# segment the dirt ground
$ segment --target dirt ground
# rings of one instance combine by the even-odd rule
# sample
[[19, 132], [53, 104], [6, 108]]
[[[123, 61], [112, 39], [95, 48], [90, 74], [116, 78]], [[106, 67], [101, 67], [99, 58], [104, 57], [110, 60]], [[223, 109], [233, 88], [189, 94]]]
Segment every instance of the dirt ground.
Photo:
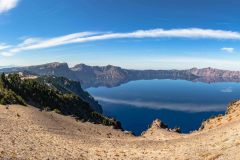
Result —
[[152, 159], [157, 160], [161, 159], [166, 160], [176, 159], [181, 160], [195, 160], [206, 159], [213, 160], [217, 159], [222, 160], [240, 160], [240, 102], [235, 102], [229, 109], [229, 114], [211, 119], [204, 123], [204, 129], [190, 134], [180, 134], [162, 129], [153, 124], [142, 136], [137, 137], [112, 128], [101, 125], [94, 124], [86, 122], [80, 122], [69, 116], [64, 116], [51, 112], [42, 112], [35, 108], [30, 106], [27, 107], [14, 105], [10, 106], [0, 106], [0, 159], [78, 159], [101, 160], [109, 159], [136, 160], [140, 159], [148, 160]]

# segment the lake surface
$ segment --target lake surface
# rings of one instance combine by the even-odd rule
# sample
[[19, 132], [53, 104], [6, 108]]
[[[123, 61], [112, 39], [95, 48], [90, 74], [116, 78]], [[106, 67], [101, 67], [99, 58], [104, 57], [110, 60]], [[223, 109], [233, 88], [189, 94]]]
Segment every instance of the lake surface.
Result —
[[240, 84], [231, 82], [215, 83], [210, 84], [206, 83], [181, 80], [141, 80], [137, 81], [133, 81], [116, 87], [110, 88], [103, 87], [87, 89], [99, 102], [102, 105], [105, 115], [114, 117], [120, 121], [124, 129], [132, 131], [137, 135], [141, 134], [141, 132], [147, 129], [154, 119], [159, 118], [170, 127], [181, 127], [182, 132], [186, 133], [198, 129], [200, 126], [202, 121], [213, 115], [221, 114], [225, 112], [228, 103], [232, 101], [240, 98]]

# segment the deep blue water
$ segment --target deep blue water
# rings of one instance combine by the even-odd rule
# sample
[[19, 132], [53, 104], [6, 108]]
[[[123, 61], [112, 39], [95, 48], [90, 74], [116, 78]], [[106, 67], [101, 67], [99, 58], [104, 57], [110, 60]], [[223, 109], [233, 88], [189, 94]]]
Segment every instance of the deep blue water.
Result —
[[213, 115], [217, 115], [225, 112], [228, 103], [232, 101], [240, 98], [240, 83], [213, 83], [211, 84], [199, 82], [194, 82], [182, 80], [140, 80], [130, 82], [117, 87], [109, 88], [104, 87], [94, 88], [89, 88], [88, 90], [99, 102], [102, 105], [105, 115], [117, 118], [121, 122], [124, 129], [132, 131], [138, 135], [143, 131], [147, 129], [149, 124], [156, 118], [160, 119], [170, 127], [181, 127], [182, 132], [186, 133], [198, 129], [200, 126], [202, 121]]

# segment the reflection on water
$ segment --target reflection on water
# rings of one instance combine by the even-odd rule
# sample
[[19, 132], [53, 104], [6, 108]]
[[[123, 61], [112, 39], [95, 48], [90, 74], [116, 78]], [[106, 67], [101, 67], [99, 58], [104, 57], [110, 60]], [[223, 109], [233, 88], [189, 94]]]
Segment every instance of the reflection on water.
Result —
[[114, 99], [102, 97], [99, 97], [95, 96], [95, 99], [102, 102], [114, 104], [123, 105], [127, 105], [135, 107], [146, 108], [158, 110], [160, 109], [164, 109], [176, 111], [191, 112], [203, 112], [216, 111], [216, 112], [225, 110], [225, 105], [217, 104], [211, 104], [205, 105], [190, 103], [191, 104], [185, 103], [179, 103], [181, 104], [175, 103], [170, 103], [152, 102], [148, 102], [136, 100], [128, 100]]
[[139, 134], [146, 129], [151, 122], [156, 118], [159, 118], [169, 125], [169, 127], [181, 127], [183, 132], [187, 132], [198, 129], [202, 121], [212, 115], [216, 115], [225, 112], [227, 104], [231, 101], [240, 98], [240, 84], [232, 82], [231, 83], [227, 82], [208, 84], [199, 82], [194, 82], [182, 80], [140, 80], [130, 82], [117, 87], [109, 88], [104, 87], [94, 88], [89, 88], [88, 91], [97, 99], [103, 107], [104, 113], [107, 115], [115, 117], [122, 122], [123, 127], [127, 130], [130, 130], [137, 134]]
[[239, 83], [240, 81], [240, 79], [239, 78], [231, 77], [183, 77], [165, 76], [152, 76], [148, 77], [145, 75], [142, 76], [144, 77], [136, 77], [126, 78], [120, 79], [116, 78], [110, 79], [112, 78], [105, 80], [107, 79], [95, 79], [97, 78], [82, 80], [81, 83], [82, 87], [85, 89], [93, 87], [106, 87], [110, 88], [119, 86], [126, 83], [133, 81], [142, 80], [156, 80], [154, 79], [163, 80], [169, 79], [174, 80], [185, 80], [193, 82], [197, 82], [208, 83], [208, 84], [213, 83], [221, 83], [232, 82]]

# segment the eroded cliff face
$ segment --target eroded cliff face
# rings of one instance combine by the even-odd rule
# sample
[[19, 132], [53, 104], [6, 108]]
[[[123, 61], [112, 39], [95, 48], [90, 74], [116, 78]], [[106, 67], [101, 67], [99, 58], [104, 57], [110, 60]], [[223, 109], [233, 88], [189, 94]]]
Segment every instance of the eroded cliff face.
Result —
[[222, 70], [209, 67], [210, 68], [197, 69], [199, 68], [193, 68], [189, 70], [190, 72], [191, 73], [199, 77], [213, 77], [220, 78], [220, 77], [224, 78], [228, 78], [239, 79], [240, 77], [240, 71], [234, 71]]
[[92, 109], [100, 113], [102, 113], [103, 112], [102, 107], [88, 92], [83, 90], [81, 86], [80, 82], [76, 81], [73, 81], [68, 79], [64, 77], [48, 76], [41, 76], [36, 79], [39, 80], [41, 82], [46, 84], [50, 87], [56, 90], [58, 90], [64, 93], [73, 93], [77, 95], [83, 99], [83, 100], [89, 104]]
[[175, 129], [168, 128], [168, 126], [158, 119], [154, 120], [150, 126], [146, 131], [142, 133], [141, 137], [152, 140], [166, 140], [177, 139], [181, 137], [183, 138], [186, 137], [202, 134], [202, 132], [207, 132], [213, 130], [217, 130], [218, 128], [225, 127], [232, 123], [235, 123], [240, 121], [240, 99], [239, 101], [235, 101], [230, 103], [228, 106], [225, 114], [212, 117], [203, 122], [199, 129], [200, 130], [192, 131], [192, 133], [186, 134], [181, 134], [179, 128], [173, 128]]
[[199, 130], [202, 131], [204, 131], [212, 129], [226, 125], [229, 123], [233, 122], [238, 121], [240, 120], [240, 101], [234, 101], [228, 105], [227, 110], [225, 114], [226, 115], [221, 115], [210, 118], [202, 123], [202, 124]]

